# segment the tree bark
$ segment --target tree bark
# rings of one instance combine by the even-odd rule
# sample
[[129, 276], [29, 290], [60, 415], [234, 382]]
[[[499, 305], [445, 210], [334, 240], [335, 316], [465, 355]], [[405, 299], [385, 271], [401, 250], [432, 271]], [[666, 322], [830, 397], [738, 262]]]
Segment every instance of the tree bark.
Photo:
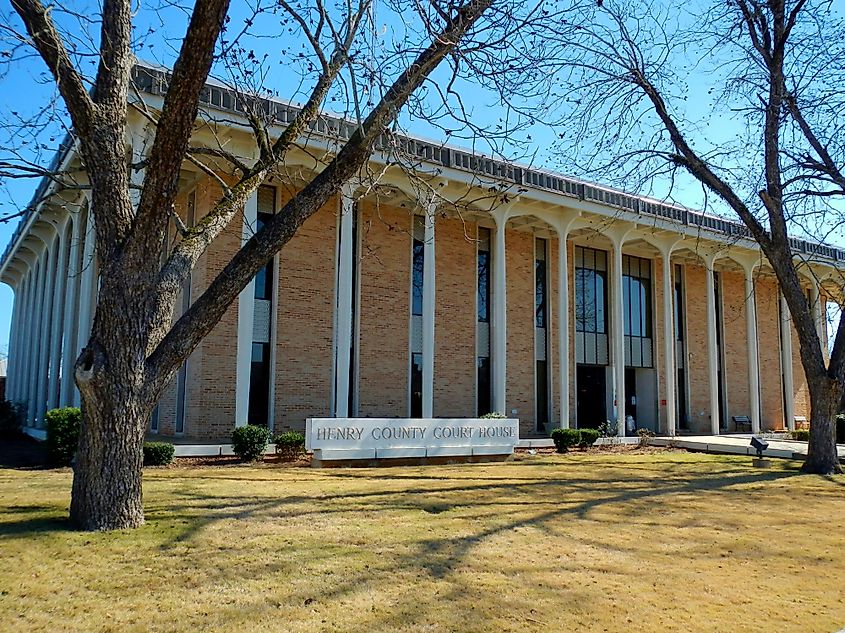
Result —
[[808, 379], [811, 403], [811, 411], [810, 424], [811, 431], [808, 446], [808, 455], [801, 469], [803, 473], [826, 475], [835, 474], [843, 472], [837, 453], [835, 433], [835, 423], [843, 393], [843, 385], [825, 375]]

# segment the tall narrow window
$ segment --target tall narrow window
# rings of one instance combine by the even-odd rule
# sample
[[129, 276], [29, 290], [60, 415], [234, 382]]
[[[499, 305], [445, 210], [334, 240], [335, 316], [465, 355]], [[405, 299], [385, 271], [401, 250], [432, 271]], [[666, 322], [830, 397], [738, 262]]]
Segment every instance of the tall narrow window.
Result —
[[422, 345], [423, 311], [424, 261], [425, 256], [424, 227], [423, 220], [415, 215], [413, 225], [413, 236], [411, 258], [411, 352], [409, 377], [410, 385], [410, 417], [422, 417], [422, 389], [423, 383], [422, 376], [423, 352]]
[[685, 315], [684, 304], [683, 267], [675, 264], [674, 296], [675, 338], [675, 362], [677, 370], [676, 393], [676, 415], [680, 428], [688, 428], [687, 411], [687, 399], [685, 365], [686, 356], [685, 345], [684, 324]]
[[575, 313], [576, 335], [576, 361], [581, 364], [596, 365], [607, 365], [609, 360], [608, 356], [607, 315], [607, 252], [584, 247], [575, 247]]
[[[266, 265], [259, 270], [254, 279], [254, 315], [248, 410], [248, 423], [269, 427], [270, 421], [271, 379], [271, 331], [273, 300], [273, 292], [275, 284], [274, 262], [272, 258]], [[275, 210], [276, 188], [269, 186], [260, 186], [258, 192], [258, 209], [256, 225], [256, 231], [260, 231], [272, 217]]]
[[650, 260], [623, 254], [623, 298], [625, 353], [626, 367], [653, 367], [652, 340], [651, 278]]
[[719, 412], [712, 412], [712, 415], [718, 415], [720, 428], [727, 429], [726, 399], [725, 390], [725, 374], [723, 364], [723, 329], [722, 306], [722, 293], [720, 276], [718, 272], [713, 271], [716, 315], [715, 316], [716, 328], [718, 389], [719, 407]]
[[476, 411], [479, 416], [489, 414], [492, 410], [491, 371], [490, 346], [490, 319], [491, 297], [490, 270], [490, 230], [486, 228], [479, 228], [478, 232], [476, 305], [477, 319], [476, 331], [477, 381], [477, 396]]
[[550, 416], [548, 357], [548, 338], [547, 334], [548, 316], [548, 298], [547, 243], [546, 239], [535, 239], [535, 400], [536, 414], [535, 427], [538, 432], [542, 433], [546, 431]]

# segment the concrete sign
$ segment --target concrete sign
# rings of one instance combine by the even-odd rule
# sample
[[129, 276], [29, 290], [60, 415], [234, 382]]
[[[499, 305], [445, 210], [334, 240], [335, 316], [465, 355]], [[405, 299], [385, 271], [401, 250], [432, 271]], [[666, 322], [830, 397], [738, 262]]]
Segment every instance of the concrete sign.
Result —
[[426, 418], [422, 419], [380, 418], [309, 418], [306, 423], [306, 449], [313, 451], [315, 460], [332, 460], [437, 457], [485, 455], [510, 455], [519, 440], [519, 419]]

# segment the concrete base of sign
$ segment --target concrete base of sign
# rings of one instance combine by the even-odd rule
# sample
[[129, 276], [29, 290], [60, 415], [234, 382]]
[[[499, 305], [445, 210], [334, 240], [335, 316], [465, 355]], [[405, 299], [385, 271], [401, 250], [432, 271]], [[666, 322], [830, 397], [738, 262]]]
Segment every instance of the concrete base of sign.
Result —
[[374, 468], [435, 465], [474, 464], [508, 461], [512, 458], [512, 454], [486, 455], [441, 456], [384, 458], [358, 459], [318, 459], [316, 455], [312, 457], [311, 468]]

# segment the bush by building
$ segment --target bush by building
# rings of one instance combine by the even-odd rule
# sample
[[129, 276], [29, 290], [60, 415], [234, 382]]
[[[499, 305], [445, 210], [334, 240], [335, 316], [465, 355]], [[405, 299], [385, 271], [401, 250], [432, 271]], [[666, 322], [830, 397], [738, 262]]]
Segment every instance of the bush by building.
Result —
[[78, 445], [81, 421], [81, 410], [73, 406], [49, 410], [45, 415], [47, 438], [47, 449], [49, 458], [53, 463], [64, 466], [70, 465]]
[[592, 429], [587, 428], [579, 430], [580, 436], [579, 445], [582, 447], [588, 447], [593, 445], [600, 438], [600, 432], [596, 429]]
[[564, 428], [557, 428], [552, 430], [551, 437], [555, 445], [557, 452], [562, 453], [567, 452], [569, 448], [579, 445], [580, 439], [580, 432], [578, 429]]
[[305, 438], [303, 434], [292, 431], [275, 435], [274, 441], [276, 453], [282, 461], [294, 461], [305, 454]]
[[244, 426], [236, 428], [232, 435], [232, 441], [233, 451], [241, 460], [251, 462], [257, 461], [263, 459], [272, 434], [266, 427], [248, 424]]
[[164, 466], [170, 464], [173, 460], [175, 452], [175, 445], [165, 442], [145, 442], [143, 448], [144, 464], [150, 466]]

